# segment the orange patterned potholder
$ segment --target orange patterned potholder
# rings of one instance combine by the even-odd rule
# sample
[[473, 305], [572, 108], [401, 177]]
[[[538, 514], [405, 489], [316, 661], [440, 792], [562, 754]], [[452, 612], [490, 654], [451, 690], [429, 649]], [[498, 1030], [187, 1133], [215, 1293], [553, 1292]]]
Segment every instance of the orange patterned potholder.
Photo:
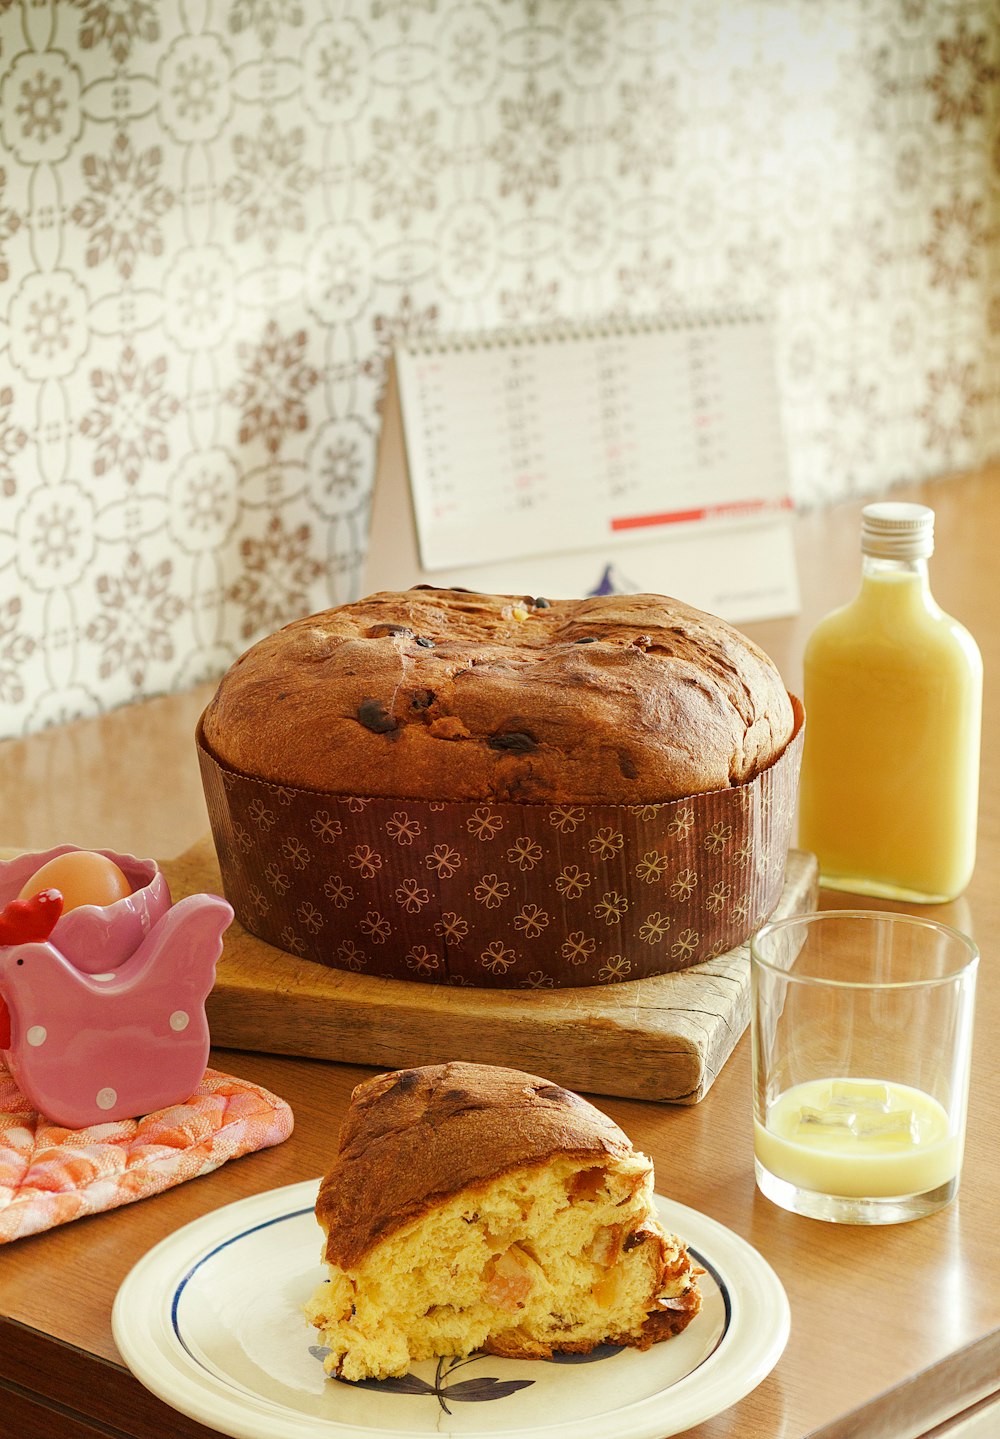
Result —
[[75, 1131], [54, 1125], [32, 1110], [4, 1066], [0, 1064], [0, 1244], [148, 1197], [220, 1167], [226, 1161], [284, 1141], [293, 1130], [293, 1115], [287, 1103], [258, 1085], [209, 1069], [189, 1101], [165, 1108], [139, 1119], [115, 1121]]

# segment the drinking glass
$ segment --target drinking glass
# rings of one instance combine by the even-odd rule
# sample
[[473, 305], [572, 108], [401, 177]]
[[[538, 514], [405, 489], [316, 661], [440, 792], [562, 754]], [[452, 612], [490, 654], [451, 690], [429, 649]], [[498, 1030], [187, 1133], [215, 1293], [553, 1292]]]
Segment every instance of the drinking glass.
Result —
[[854, 1224], [884, 1224], [919, 1218], [945, 1206], [958, 1190], [965, 1134], [978, 951], [970, 937], [931, 919], [880, 911], [833, 910], [782, 919], [763, 926], [751, 940], [753, 1103], [755, 1172], [759, 1190], [781, 1207], [816, 1219]]

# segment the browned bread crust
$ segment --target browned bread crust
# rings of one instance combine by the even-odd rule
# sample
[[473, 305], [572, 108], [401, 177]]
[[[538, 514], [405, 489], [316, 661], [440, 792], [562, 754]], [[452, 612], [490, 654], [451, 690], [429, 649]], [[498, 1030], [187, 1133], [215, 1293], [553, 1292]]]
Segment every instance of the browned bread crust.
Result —
[[612, 1120], [582, 1098], [542, 1078], [511, 1069], [455, 1062], [388, 1073], [365, 1081], [355, 1089], [341, 1134], [338, 1157], [321, 1185], [316, 1206], [317, 1221], [327, 1234], [325, 1260], [349, 1270], [378, 1242], [444, 1198], [478, 1181], [486, 1182], [505, 1171], [549, 1160], [554, 1154], [619, 1159], [633, 1154], [629, 1140]]
[[606, 596], [563, 602], [420, 588], [400, 593], [384, 593], [294, 622], [251, 648], [226, 674], [204, 716], [203, 740], [222, 764], [275, 783], [358, 796], [617, 803], [662, 801], [745, 783], [780, 756], [794, 732], [791, 705], [777, 669], [764, 652], [725, 622], [659, 595]]

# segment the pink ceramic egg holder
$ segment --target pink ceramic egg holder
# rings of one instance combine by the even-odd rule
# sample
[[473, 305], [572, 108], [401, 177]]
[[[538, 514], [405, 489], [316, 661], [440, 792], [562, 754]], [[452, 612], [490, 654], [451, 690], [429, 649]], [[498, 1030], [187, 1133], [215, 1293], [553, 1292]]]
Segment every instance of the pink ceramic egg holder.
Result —
[[204, 1005], [213, 983], [224, 931], [234, 915], [229, 903], [213, 894], [192, 895], [173, 905], [166, 882], [155, 862], [102, 850], [124, 873], [134, 892], [109, 906], [82, 905], [60, 916], [45, 934], [58, 907], [45, 892], [34, 901], [14, 902], [23, 885], [51, 859], [76, 847], [68, 845], [0, 863], [0, 1054], [29, 1104], [55, 1123], [72, 1129], [144, 1115], [188, 1099], [204, 1076], [211, 1041]]

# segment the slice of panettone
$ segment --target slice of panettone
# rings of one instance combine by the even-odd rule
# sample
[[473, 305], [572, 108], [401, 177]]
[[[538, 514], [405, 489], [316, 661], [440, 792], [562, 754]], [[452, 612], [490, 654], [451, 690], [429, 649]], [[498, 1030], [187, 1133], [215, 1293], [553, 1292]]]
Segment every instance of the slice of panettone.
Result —
[[416, 1360], [480, 1351], [516, 1358], [545, 1358], [555, 1351], [588, 1352], [602, 1342], [646, 1348], [683, 1330], [700, 1309], [697, 1269], [680, 1240], [662, 1229], [653, 1204], [653, 1165], [606, 1115], [575, 1094], [536, 1076], [510, 1069], [456, 1062], [383, 1074], [357, 1087], [342, 1130], [338, 1157], [321, 1185], [315, 1212], [326, 1237], [324, 1257], [329, 1273], [305, 1311], [329, 1349], [327, 1370], [348, 1380], [403, 1374]]

